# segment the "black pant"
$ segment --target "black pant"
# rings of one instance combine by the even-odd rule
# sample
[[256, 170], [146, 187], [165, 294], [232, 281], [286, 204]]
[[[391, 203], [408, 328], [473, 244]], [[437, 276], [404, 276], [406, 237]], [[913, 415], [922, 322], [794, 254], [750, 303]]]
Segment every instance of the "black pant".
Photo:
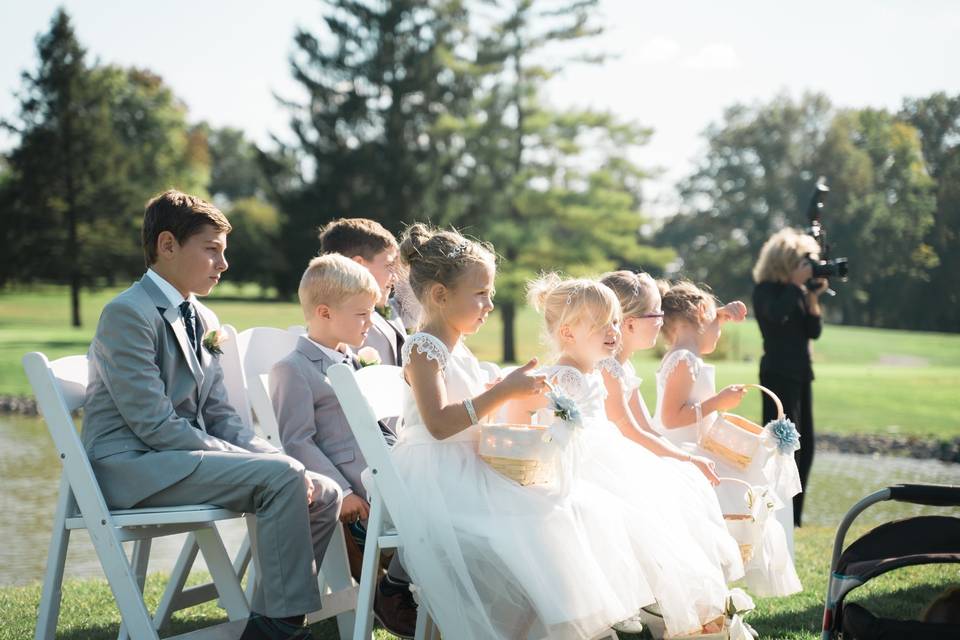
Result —
[[[803, 491], [794, 497], [794, 525], [800, 527], [807, 482], [814, 458], [814, 434], [811, 380], [803, 381], [769, 372], [760, 372], [760, 383], [778, 396], [783, 405], [785, 415], [795, 424], [799, 432], [801, 448], [795, 454]], [[778, 416], [772, 399], [763, 393], [763, 419], [764, 425]]]

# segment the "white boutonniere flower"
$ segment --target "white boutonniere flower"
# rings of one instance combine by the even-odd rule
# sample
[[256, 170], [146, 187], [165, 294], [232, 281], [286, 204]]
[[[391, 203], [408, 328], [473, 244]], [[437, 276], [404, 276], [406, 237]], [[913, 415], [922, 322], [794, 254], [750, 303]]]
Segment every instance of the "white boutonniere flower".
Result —
[[209, 330], [202, 338], [202, 345], [211, 355], [218, 356], [223, 353], [222, 346], [228, 338], [228, 334], [221, 328]]
[[360, 349], [357, 353], [357, 357], [362, 367], [381, 364], [382, 360], [378, 351], [372, 347], [367, 346]]

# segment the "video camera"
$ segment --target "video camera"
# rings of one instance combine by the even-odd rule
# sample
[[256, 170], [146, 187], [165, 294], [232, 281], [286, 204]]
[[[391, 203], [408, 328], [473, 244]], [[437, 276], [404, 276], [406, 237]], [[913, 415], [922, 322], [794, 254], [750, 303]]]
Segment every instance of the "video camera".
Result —
[[[826, 239], [827, 233], [822, 224], [821, 217], [826, 198], [830, 190], [826, 183], [825, 178], [821, 177], [816, 184], [807, 212], [809, 224], [806, 233], [816, 239], [820, 247], [819, 259], [814, 259], [808, 254], [808, 259], [811, 265], [813, 273], [812, 279], [825, 278], [838, 278], [842, 281], [846, 281], [848, 277], [848, 261], [847, 257], [829, 258], [831, 246]], [[833, 291], [828, 289], [827, 294], [836, 295]]]

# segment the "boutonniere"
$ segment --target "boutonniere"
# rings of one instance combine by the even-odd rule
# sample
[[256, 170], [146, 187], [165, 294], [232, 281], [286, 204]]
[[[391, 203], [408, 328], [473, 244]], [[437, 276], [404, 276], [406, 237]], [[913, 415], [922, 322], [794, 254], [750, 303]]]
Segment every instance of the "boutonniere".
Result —
[[393, 317], [393, 309], [388, 303], [387, 305], [379, 306], [375, 307], [376, 312], [384, 318], [384, 319], [389, 320]]
[[357, 357], [362, 367], [364, 367], [381, 364], [382, 362], [379, 352], [372, 347], [367, 346], [360, 349], [357, 353]]
[[218, 356], [223, 353], [222, 346], [228, 338], [228, 334], [221, 328], [209, 330], [202, 338], [202, 345], [211, 355]]

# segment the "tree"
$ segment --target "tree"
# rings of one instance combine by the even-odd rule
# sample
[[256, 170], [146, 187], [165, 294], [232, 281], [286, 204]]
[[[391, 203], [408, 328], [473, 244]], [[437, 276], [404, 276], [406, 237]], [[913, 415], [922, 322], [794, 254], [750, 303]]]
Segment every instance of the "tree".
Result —
[[269, 287], [274, 281], [274, 272], [286, 269], [284, 252], [278, 240], [279, 236], [281, 219], [279, 212], [270, 203], [255, 197], [248, 197], [233, 201], [227, 211], [227, 215], [233, 229], [228, 239], [229, 277], [232, 281], [258, 283], [262, 288]]
[[[682, 200], [681, 210], [664, 224], [654, 237], [657, 245], [675, 248], [681, 259], [678, 274], [710, 285], [722, 299], [746, 298], [752, 290], [751, 269], [762, 245], [773, 232], [785, 226], [806, 226], [805, 211], [819, 173], [815, 159], [828, 129], [833, 111], [826, 96], [807, 93], [796, 102], [784, 94], [767, 103], [750, 106], [738, 104], [726, 109], [722, 123], [712, 125], [703, 133], [709, 147], [697, 170], [678, 185]], [[832, 195], [828, 217], [833, 206]], [[824, 225], [832, 225], [829, 217]]]
[[258, 150], [255, 145], [246, 138], [242, 130], [228, 127], [220, 128], [210, 128], [205, 125], [201, 125], [206, 132], [210, 159], [210, 180], [207, 190], [214, 198], [221, 198], [229, 202], [247, 198], [264, 196], [267, 186], [260, 164]]
[[960, 288], [956, 275], [960, 270], [960, 95], [951, 97], [941, 92], [925, 98], [906, 100], [899, 116], [913, 125], [919, 132], [928, 173], [936, 182], [936, 207], [933, 223], [925, 241], [936, 255], [938, 263], [930, 269], [927, 284], [914, 292], [910, 308], [925, 309], [924, 313], [914, 314], [913, 321], [918, 329], [960, 332]]
[[476, 94], [474, 115], [463, 125], [464, 152], [451, 177], [462, 212], [453, 221], [493, 242], [503, 257], [498, 284], [498, 303], [503, 321], [503, 360], [515, 360], [515, 321], [525, 282], [540, 270], [556, 268], [580, 275], [625, 266], [662, 267], [672, 256], [671, 250], [643, 247], [639, 241], [642, 170], [631, 161], [628, 153], [649, 139], [650, 130], [619, 121], [610, 114], [586, 110], [555, 111], [545, 106], [540, 99], [544, 84], [560, 70], [562, 64], [577, 60], [589, 62], [599, 58], [556, 57], [558, 47], [573, 45], [600, 32], [591, 22], [596, 1], [540, 2], [517, 0], [499, 4], [500, 12], [489, 32], [481, 40], [477, 63], [491, 75]]
[[278, 288], [289, 293], [308, 258], [317, 252], [316, 227], [337, 216], [360, 216], [376, 219], [395, 232], [411, 221], [425, 218], [424, 204], [440, 196], [438, 188], [449, 164], [450, 142], [441, 123], [456, 114], [471, 95], [470, 65], [460, 57], [468, 32], [467, 14], [460, 0], [391, 0], [384, 2], [356, 0], [330, 0], [324, 3], [323, 32], [319, 34], [300, 29], [295, 38], [296, 50], [290, 61], [293, 75], [306, 94], [305, 102], [285, 101], [291, 113], [292, 146], [278, 140], [279, 150], [264, 155], [262, 162], [272, 198], [286, 215], [279, 235], [289, 257], [289, 270], [278, 274]]
[[201, 131], [186, 125], [186, 109], [156, 75], [148, 71], [107, 66], [87, 66], [85, 52], [76, 37], [70, 19], [63, 10], [56, 11], [49, 31], [37, 39], [39, 63], [37, 71], [23, 74], [18, 123], [4, 123], [20, 140], [7, 157], [10, 173], [0, 188], [0, 205], [4, 213], [8, 250], [1, 263], [3, 281], [65, 281], [70, 285], [72, 325], [80, 325], [80, 288], [104, 280], [109, 282], [142, 270], [138, 228], [144, 204], [151, 195], [170, 186], [200, 194], [209, 180], [206, 139]]
[[8, 157], [13, 176], [9, 184], [7, 233], [13, 239], [9, 278], [26, 280], [53, 274], [53, 269], [66, 267], [71, 293], [72, 325], [80, 326], [79, 294], [83, 275], [79, 237], [81, 224], [95, 215], [94, 197], [89, 186], [97, 174], [103, 175], [113, 169], [110, 158], [93, 151], [109, 143], [108, 113], [85, 61], [86, 53], [77, 39], [69, 17], [61, 8], [54, 14], [49, 31], [37, 39], [39, 66], [35, 73], [22, 73], [23, 88], [20, 94], [20, 127], [5, 122], [7, 127], [20, 137], [20, 144]]

